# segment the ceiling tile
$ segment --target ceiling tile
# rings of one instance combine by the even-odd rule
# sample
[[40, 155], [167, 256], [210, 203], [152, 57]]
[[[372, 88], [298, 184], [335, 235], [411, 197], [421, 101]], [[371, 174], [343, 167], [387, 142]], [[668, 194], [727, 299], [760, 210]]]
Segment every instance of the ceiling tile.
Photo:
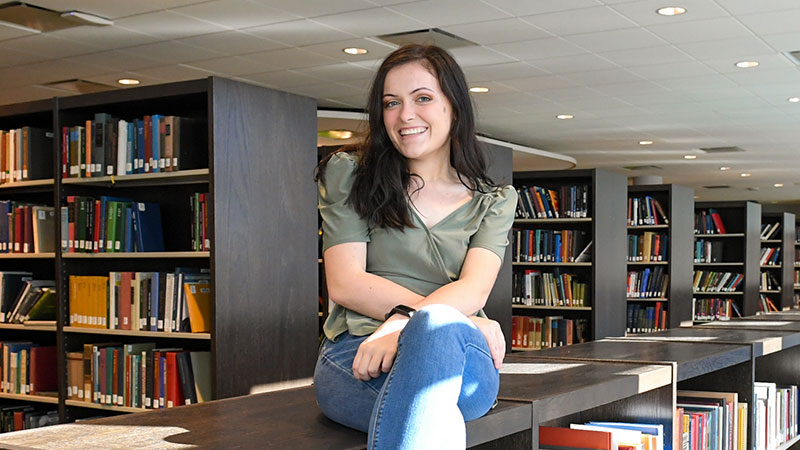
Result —
[[800, 6], [796, 0], [771, 0], [767, 2], [755, 2], [751, 0], [718, 0], [726, 10], [733, 14], [742, 14], [761, 13], [771, 11], [798, 9]]
[[[1, 88], [16, 88], [28, 86], [32, 84], [36, 84], [36, 81], [31, 80], [37, 77], [42, 77], [31, 70], [25, 68], [25, 66], [15, 66], [17, 67], [0, 68], [0, 80], [2, 80]], [[15, 95], [14, 98], [20, 98]], [[3, 103], [7, 103], [4, 99]]]
[[544, 71], [555, 74], [571, 73], [585, 71], [610, 69], [620, 67], [606, 59], [592, 54], [580, 54], [571, 56], [539, 59], [530, 63], [532, 65]]
[[510, 15], [479, 0], [425, 0], [399, 4], [387, 7], [391, 10], [434, 27], [444, 27], [450, 25], [465, 24], [495, 19], [509, 18]]
[[116, 71], [112, 69], [105, 69], [91, 64], [79, 63], [70, 58], [65, 59], [51, 60], [38, 63], [21, 66], [32, 74], [28, 81], [28, 84], [41, 84], [50, 82], [103, 74]]
[[517, 41], [537, 39], [551, 37], [551, 34], [531, 24], [517, 18], [512, 18], [460, 25], [454, 25], [442, 27], [445, 31], [476, 43], [483, 45]]
[[25, 52], [50, 58], [60, 58], [90, 53], [99, 49], [92, 45], [78, 43], [71, 41], [54, 37], [47, 34], [40, 34], [4, 41], [0, 41], [0, 49], [8, 49]]
[[282, 43], [288, 46], [303, 46], [326, 43], [333, 41], [340, 41], [353, 38], [352, 34], [343, 32], [329, 27], [308, 19], [304, 19], [244, 29], [243, 31], [249, 34], [257, 37]]
[[598, 55], [619, 65], [625, 67], [636, 67], [641, 66], [671, 63], [688, 62], [693, 60], [682, 52], [673, 46], [660, 46], [641, 49], [622, 50], [602, 53]]
[[[312, 45], [306, 46], [302, 46], [303, 50], [309, 51], [345, 62], [356, 62], [369, 60], [378, 58], [383, 59], [397, 47], [392, 44], [376, 39], [356, 38], [358, 39], [340, 40]], [[361, 55], [352, 55], [344, 53], [343, 49], [352, 47], [366, 49], [368, 53]]]
[[757, 55], [771, 53], [772, 49], [763, 43], [762, 40], [754, 36], [748, 37], [699, 42], [678, 44], [677, 47], [688, 54], [697, 59], [702, 60], [725, 58], [731, 58], [736, 59], [737, 57], [745, 59], [750, 55]]
[[650, 82], [643, 81], [641, 82], [632, 82], [616, 84], [610, 84], [593, 86], [591, 87], [601, 93], [611, 96], [619, 96], [623, 94], [654, 94], [666, 92], [662, 87]]
[[248, 0], [216, 0], [172, 9], [170, 10], [174, 12], [201, 20], [217, 24], [224, 27], [235, 29], [257, 26], [296, 19], [297, 16], [288, 12]]
[[723, 9], [712, 0], [681, 0], [678, 5], [687, 9], [687, 13], [676, 16], [665, 16], [659, 15], [656, 11], [660, 8], [666, 6], [663, 0], [639, 0], [613, 4], [610, 7], [642, 26], [677, 23], [716, 18], [729, 16], [728, 12]]
[[147, 58], [158, 61], [155, 65], [160, 65], [164, 63], [182, 63], [192, 61], [209, 59], [219, 57], [230, 52], [218, 52], [173, 41], [171, 42], [162, 42], [124, 49], [119, 51], [129, 54]]
[[48, 58], [45, 57], [25, 52], [20, 52], [10, 49], [4, 49], [0, 54], [0, 67], [17, 66], [42, 61]]
[[265, 85], [282, 89], [290, 88], [298, 86], [317, 84], [325, 80], [301, 72], [289, 70], [285, 71], [278, 71], [254, 74], [242, 75], [241, 78]]
[[788, 33], [772, 34], [760, 36], [761, 39], [769, 45], [776, 51], [781, 52], [788, 52], [800, 50], [800, 32], [794, 32], [792, 33]]
[[522, 17], [523, 20], [558, 36], [563, 36], [636, 27], [635, 23], [608, 7], [602, 6], [566, 11]]
[[23, 87], [17, 87], [0, 89], [0, 105], [4, 105], [52, 98], [56, 96], [65, 96], [69, 95], [66, 91], [56, 90], [38, 86], [27, 86]]
[[491, 45], [487, 47], [514, 58], [522, 60], [533, 60], [563, 56], [582, 54], [587, 53], [587, 51], [563, 39], [557, 38], [547, 38], [534, 40]]
[[503, 80], [502, 84], [521, 91], [536, 91], [562, 88], [579, 85], [563, 77], [555, 75], [543, 75], [545, 76], [540, 76], [516, 79]]
[[634, 67], [629, 68], [629, 71], [650, 80], [660, 80], [674, 78], [680, 78], [714, 74], [715, 72], [707, 66], [698, 62], [675, 62], [677, 63], [662, 64]]
[[711, 90], [719, 88], [736, 88], [737, 86], [733, 81], [721, 74], [711, 74], [681, 78], [659, 79], [658, 84], [667, 88], [679, 91], [686, 91], [697, 90], [695, 91]]
[[[350, 63], [340, 63], [336, 64], [326, 65], [293, 70], [293, 72], [307, 75], [315, 78], [319, 81], [327, 81], [338, 82], [355, 80], [372, 79], [374, 72], [363, 67]], [[305, 83], [308, 84], [315, 84], [313, 83]]]
[[88, 64], [111, 71], [126, 71], [149, 67], [157, 66], [164, 63], [157, 60], [145, 57], [145, 53], [114, 51], [95, 53], [72, 57], [69, 60], [83, 64]]
[[449, 50], [451, 54], [459, 65], [463, 67], [477, 66], [489, 64], [500, 64], [515, 61], [515, 59], [486, 47], [469, 46], [471, 47], [460, 47]]
[[759, 66], [754, 68], [739, 68], [735, 66], [735, 63], [742, 60], [733, 58], [706, 60], [704, 63], [721, 73], [729, 73], [743, 71], [758, 71], [783, 68], [792, 67], [796, 66], [786, 55], [774, 54], [751, 55], [747, 57], [748, 62], [754, 60], [759, 62]]
[[752, 33], [734, 18], [727, 17], [713, 19], [648, 26], [647, 29], [668, 41], [676, 44], [690, 42], [696, 42], [734, 38], [752, 37]]
[[610, 84], [626, 82], [643, 81], [642, 77], [624, 69], [614, 69], [595, 71], [588, 71], [562, 75], [560, 76], [578, 85], [591, 86], [603, 84]]
[[597, 6], [599, 2], [592, 0], [538, 0], [534, 1], [526, 0], [484, 0], [485, 2], [503, 10], [514, 16], [523, 16], [553, 12], [571, 10], [588, 7]]
[[170, 82], [205, 78], [213, 74], [211, 72], [200, 69], [179, 64], [177, 65], [170, 65], [136, 70], [135, 73], [148, 77], [161, 80], [164, 82]]
[[359, 37], [368, 37], [394, 33], [412, 31], [427, 28], [427, 24], [383, 8], [371, 8], [373, 9], [362, 10], [339, 14], [336, 14], [315, 18], [314, 21], [341, 31], [345, 30], [349, 33]]
[[200, 69], [212, 72], [216, 74], [229, 75], [242, 75], [256, 73], [261, 73], [269, 70], [273, 68], [270, 64], [263, 62], [257, 62], [251, 59], [239, 56], [233, 56], [229, 57], [215, 58], [198, 61], [194, 61], [185, 65], [189, 67]]
[[10, 39], [21, 37], [34, 35], [39, 34], [32, 30], [19, 26], [4, 22], [0, 22], [0, 41]]
[[773, 84], [778, 84], [795, 83], [800, 89], [800, 71], [793, 68], [781, 68], [783, 69], [747, 71], [737, 71], [726, 74], [726, 76], [741, 86], [765, 86]]
[[116, 49], [156, 42], [158, 38], [149, 35], [128, 30], [118, 27], [102, 27], [83, 26], [79, 27], [57, 30], [47, 34], [51, 36], [82, 44], [91, 48], [106, 50]]
[[166, 40], [176, 39], [193, 36], [218, 32], [227, 31], [226, 27], [207, 22], [170, 11], [164, 10], [125, 18], [116, 22], [115, 27], [146, 34]]
[[464, 70], [467, 80], [471, 82], [492, 81], [500, 81], [513, 78], [522, 78], [543, 75], [547, 73], [527, 63], [519, 62], [513, 62], [510, 63], [465, 67]]
[[333, 64], [341, 61], [297, 48], [291, 48], [250, 54], [247, 55], [247, 59], [268, 67], [262, 70], [252, 71], [248, 73], [264, 72], [278, 68], [293, 69]]
[[797, 9], [765, 13], [739, 16], [739, 20], [748, 28], [754, 32], [762, 34], [773, 33], [782, 33], [797, 32], [800, 21], [800, 7], [795, 8]]
[[653, 34], [643, 29], [634, 28], [628, 29], [600, 32], [570, 36], [564, 39], [589, 51], [596, 52], [606, 52], [620, 50], [663, 46], [666, 42]]
[[140, 86], [159, 84], [164, 82], [162, 79], [154, 77], [145, 76], [139, 73], [133, 72], [116, 72], [101, 75], [84, 77], [85, 80], [107, 85], [112, 86], [117, 89], [126, 89], [128, 88], [118, 84], [117, 80], [124, 78], [132, 78], [140, 80]]
[[188, 4], [206, 2], [210, 0], [147, 0], [125, 1], [91, 0], [36, 0], [35, 4], [38, 6], [58, 11], [62, 11], [77, 10], [97, 15], [105, 18], [117, 20], [124, 17], [156, 11], [169, 8], [184, 6]]
[[174, 41], [179, 43], [201, 48], [218, 53], [230, 55], [239, 55], [276, 49], [285, 48], [285, 44], [260, 38], [237, 30], [218, 33], [208, 34], [181, 39]]
[[304, 17], [315, 17], [355, 11], [365, 9], [374, 8], [375, 3], [364, 0], [338, 0], [334, 1], [328, 0], [253, 0], [271, 7], [281, 9], [296, 15]]

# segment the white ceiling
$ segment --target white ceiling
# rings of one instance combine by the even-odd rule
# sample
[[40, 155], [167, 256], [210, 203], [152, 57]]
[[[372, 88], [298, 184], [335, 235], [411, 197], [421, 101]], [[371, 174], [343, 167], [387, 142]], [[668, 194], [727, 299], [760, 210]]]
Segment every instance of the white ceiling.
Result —
[[[474, 95], [479, 117], [479, 130], [488, 136], [577, 158], [578, 168], [601, 167], [628, 175], [661, 175], [665, 182], [694, 186], [700, 200], [733, 199], [788, 202], [800, 199], [800, 103], [788, 103], [787, 98], [800, 96], [800, 65], [784, 54], [800, 49], [800, 0], [432, 0], [428, 1], [366, 0], [30, 0], [30, 4], [61, 11], [75, 9], [115, 20], [112, 27], [79, 27], [38, 35], [0, 24], [0, 105], [69, 94], [40, 84], [74, 77], [112, 85], [120, 77], [136, 77], [146, 85], [218, 75], [314, 97], [322, 107], [361, 109], [369, 82], [380, 59], [394, 48], [373, 36], [436, 27], [479, 44], [453, 50], [472, 84], [490, 87], [490, 93]], [[699, 147], [739, 146], [746, 152], [717, 155], [704, 154]], [[660, 6], [683, 6], [689, 11], [682, 16], [664, 17], [654, 13]], [[363, 56], [347, 55], [340, 50], [351, 45], [370, 50]], [[757, 59], [759, 68], [737, 69], [734, 62]], [[623, 166], [656, 165], [662, 169], [630, 171]], [[723, 184], [733, 188], [709, 190], [701, 186]], [[556, 114], [574, 114], [574, 120], [556, 120]], [[639, 140], [654, 140], [651, 146], [639, 146]], [[686, 154], [698, 155], [696, 161], [684, 160]]]

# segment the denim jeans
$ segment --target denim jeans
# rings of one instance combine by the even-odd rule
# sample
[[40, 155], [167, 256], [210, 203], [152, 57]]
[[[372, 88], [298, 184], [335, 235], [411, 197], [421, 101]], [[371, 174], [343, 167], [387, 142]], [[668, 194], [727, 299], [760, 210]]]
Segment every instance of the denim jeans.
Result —
[[483, 335], [471, 321], [454, 308], [444, 305], [430, 305], [417, 312], [400, 334], [397, 355], [390, 371], [366, 382], [355, 379], [352, 370], [352, 364], [359, 346], [368, 336], [357, 337], [344, 332], [334, 342], [326, 339], [320, 351], [314, 378], [317, 402], [325, 415], [335, 422], [368, 433], [368, 448], [372, 450], [391, 449], [435, 449], [466, 448], [465, 422], [481, 417], [493, 406], [499, 387], [499, 377]]

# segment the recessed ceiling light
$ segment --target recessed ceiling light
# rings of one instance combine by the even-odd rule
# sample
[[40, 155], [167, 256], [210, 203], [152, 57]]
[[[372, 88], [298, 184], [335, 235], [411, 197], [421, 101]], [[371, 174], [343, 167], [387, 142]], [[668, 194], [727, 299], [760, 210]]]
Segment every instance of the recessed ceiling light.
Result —
[[775, 183], [773, 186], [776, 188], [780, 188], [784, 186], [783, 183]]
[[657, 10], [657, 13], [664, 16], [671, 16], [680, 15], [686, 13], [686, 9], [682, 7], [676, 7], [664, 7]]
[[473, 87], [469, 88], [469, 91], [475, 93], [484, 93], [489, 92], [489, 88], [485, 87], [481, 87], [475, 86], [477, 87]]
[[749, 173], [741, 173], [740, 176], [743, 177], [749, 177], [752, 175]]
[[318, 131], [318, 136], [323, 137], [340, 140], [344, 140], [352, 138], [354, 133], [350, 130], [339, 129], [341, 130], [324, 130]]
[[649, 145], [653, 144], [653, 141], [647, 140], [646, 140], [639, 141], [639, 144], [642, 145]]
[[684, 159], [691, 160], [696, 159], [697, 157], [697, 155], [684, 155]]
[[700, 196], [696, 195], [694, 195], [694, 199], [696, 200], [700, 198]]
[[721, 171], [726, 171], [731, 169], [731, 167], [725, 166], [721, 167], [720, 168]]
[[573, 115], [569, 114], [561, 114], [556, 116], [558, 120], [559, 119], [562, 120], [566, 120], [573, 119], [574, 117]]
[[800, 97], [791, 97], [786, 100], [793, 103], [800, 103]]
[[736, 67], [743, 68], [753, 68], [758, 66], [760, 64], [756, 61], [741, 61], [736, 63]]
[[128, 86], [132, 85], [136, 85], [140, 84], [140, 81], [136, 79], [132, 79], [125, 78], [117, 80], [118, 83], [122, 85], [128, 85]]
[[351, 55], [362, 55], [368, 53], [368, 51], [367, 50], [362, 48], [351, 47], [349, 48], [344, 48], [343, 51], [344, 52]]

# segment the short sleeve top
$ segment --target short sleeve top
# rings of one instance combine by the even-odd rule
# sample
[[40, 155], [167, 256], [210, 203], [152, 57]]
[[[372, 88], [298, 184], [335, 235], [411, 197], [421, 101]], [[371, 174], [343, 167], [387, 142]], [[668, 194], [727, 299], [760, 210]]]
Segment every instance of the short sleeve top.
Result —
[[[422, 296], [427, 296], [443, 285], [457, 280], [468, 250], [477, 247], [488, 249], [503, 259], [517, 203], [517, 193], [511, 185], [488, 193], [476, 192], [473, 198], [429, 229], [411, 207], [411, 219], [416, 228], [407, 227], [402, 230], [387, 228], [370, 228], [367, 222], [358, 215], [347, 200], [354, 180], [358, 160], [346, 151], [332, 155], [326, 166], [324, 177], [319, 183], [319, 209], [323, 222], [323, 252], [334, 245], [350, 242], [367, 242], [366, 271], [396, 283]], [[372, 333], [382, 322], [335, 304], [323, 328], [326, 337], [332, 340], [345, 331], [357, 337]]]

